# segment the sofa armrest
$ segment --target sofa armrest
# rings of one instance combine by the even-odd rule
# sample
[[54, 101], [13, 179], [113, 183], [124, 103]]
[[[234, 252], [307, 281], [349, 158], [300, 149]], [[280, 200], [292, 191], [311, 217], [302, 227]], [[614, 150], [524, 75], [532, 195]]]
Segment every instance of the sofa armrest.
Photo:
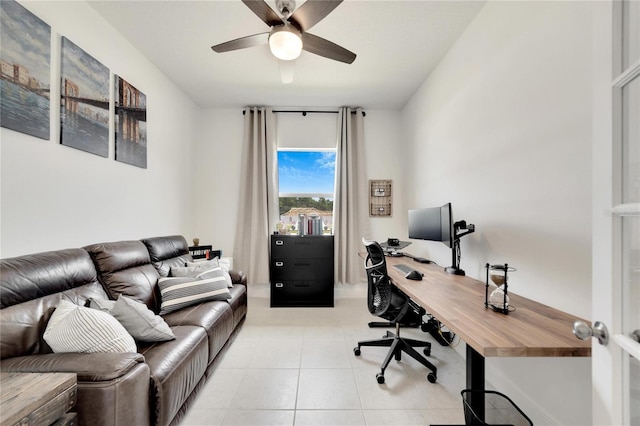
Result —
[[60, 353], [25, 356], [3, 359], [0, 371], [21, 372], [68, 372], [77, 374], [77, 403], [74, 410], [78, 415], [78, 423], [95, 426], [150, 425], [152, 417], [149, 400], [150, 372], [143, 356], [136, 353], [94, 353], [90, 354], [70, 353]]
[[141, 354], [134, 353], [52, 353], [51, 354], [33, 355], [3, 359], [0, 370], [14, 372], [65, 372], [76, 373], [78, 381], [95, 382], [113, 380], [126, 374], [139, 364], [145, 361]]
[[243, 271], [229, 270], [229, 274], [231, 277], [233, 284], [242, 284], [246, 286], [247, 284], [247, 277], [245, 273]]

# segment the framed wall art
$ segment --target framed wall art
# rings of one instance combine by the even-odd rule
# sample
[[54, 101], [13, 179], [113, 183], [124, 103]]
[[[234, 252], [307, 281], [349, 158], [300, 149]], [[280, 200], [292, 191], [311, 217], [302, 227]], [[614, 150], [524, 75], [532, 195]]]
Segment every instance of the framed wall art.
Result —
[[61, 56], [61, 144], [95, 154], [104, 157], [108, 157], [109, 143], [109, 124], [110, 120], [109, 105], [110, 81], [109, 69], [65, 37], [62, 37]]
[[13, 0], [1, 0], [0, 5], [0, 56], [0, 126], [46, 140], [50, 140], [50, 54], [51, 32], [50, 26]]
[[116, 75], [115, 80], [115, 160], [142, 168], [147, 168], [147, 148], [146, 125], [146, 95], [125, 80]]

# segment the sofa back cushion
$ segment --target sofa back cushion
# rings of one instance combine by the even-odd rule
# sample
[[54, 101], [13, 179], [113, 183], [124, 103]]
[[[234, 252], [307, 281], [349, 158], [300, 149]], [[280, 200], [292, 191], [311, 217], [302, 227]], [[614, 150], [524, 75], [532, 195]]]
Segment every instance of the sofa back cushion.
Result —
[[160, 305], [157, 284], [159, 276], [156, 270], [151, 263], [148, 250], [141, 241], [121, 241], [107, 243], [95, 244], [85, 247], [93, 260], [98, 274], [98, 278], [110, 299], [116, 300], [121, 293], [145, 304], [153, 311], [157, 313]]
[[50, 353], [51, 349], [42, 338], [49, 318], [62, 299], [78, 305], [84, 305], [88, 299], [103, 299], [107, 296], [97, 279], [96, 269], [87, 252], [81, 249], [68, 249], [34, 254], [0, 260], [0, 355], [2, 359], [18, 356], [45, 353]]
[[189, 247], [187, 242], [183, 236], [179, 235], [170, 236], [147, 238], [142, 240], [148, 250], [151, 261], [161, 277], [168, 277], [171, 267], [184, 267], [186, 262], [194, 261], [189, 253]]

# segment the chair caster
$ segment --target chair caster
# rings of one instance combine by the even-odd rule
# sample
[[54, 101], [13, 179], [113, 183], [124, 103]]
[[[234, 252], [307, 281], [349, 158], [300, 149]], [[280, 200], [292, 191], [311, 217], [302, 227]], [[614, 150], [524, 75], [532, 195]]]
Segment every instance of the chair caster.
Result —
[[423, 351], [424, 355], [428, 357], [429, 356], [431, 355], [431, 348], [425, 348]]
[[384, 376], [382, 373], [378, 373], [377, 375], [376, 373], [376, 378], [378, 383], [380, 384], [384, 384], [385, 381]]
[[359, 347], [356, 347], [353, 349], [355, 356], [359, 356], [361, 355], [361, 351]]
[[434, 373], [429, 373], [427, 377], [428, 381], [431, 383], [436, 383], [437, 377]]

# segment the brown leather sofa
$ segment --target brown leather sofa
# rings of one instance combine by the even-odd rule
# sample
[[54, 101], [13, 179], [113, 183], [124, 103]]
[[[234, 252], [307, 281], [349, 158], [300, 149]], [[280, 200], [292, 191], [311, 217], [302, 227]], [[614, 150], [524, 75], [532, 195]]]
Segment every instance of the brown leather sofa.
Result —
[[230, 271], [233, 283], [230, 300], [205, 302], [168, 313], [163, 318], [176, 336], [175, 340], [151, 343], [137, 343], [137, 353], [54, 353], [42, 337], [52, 313], [62, 299], [84, 306], [91, 299], [114, 299], [123, 294], [144, 303], [157, 314], [160, 308], [160, 298], [157, 283], [160, 276], [166, 276], [172, 266], [181, 266], [191, 261], [186, 240], [180, 235], [90, 245], [86, 247], [34, 254], [1, 260], [0, 268], [0, 370], [16, 372], [72, 372], [77, 374], [78, 386], [76, 411], [80, 425], [163, 425], [178, 424], [210, 374], [218, 355], [232, 340], [247, 312], [247, 278], [242, 272]]

